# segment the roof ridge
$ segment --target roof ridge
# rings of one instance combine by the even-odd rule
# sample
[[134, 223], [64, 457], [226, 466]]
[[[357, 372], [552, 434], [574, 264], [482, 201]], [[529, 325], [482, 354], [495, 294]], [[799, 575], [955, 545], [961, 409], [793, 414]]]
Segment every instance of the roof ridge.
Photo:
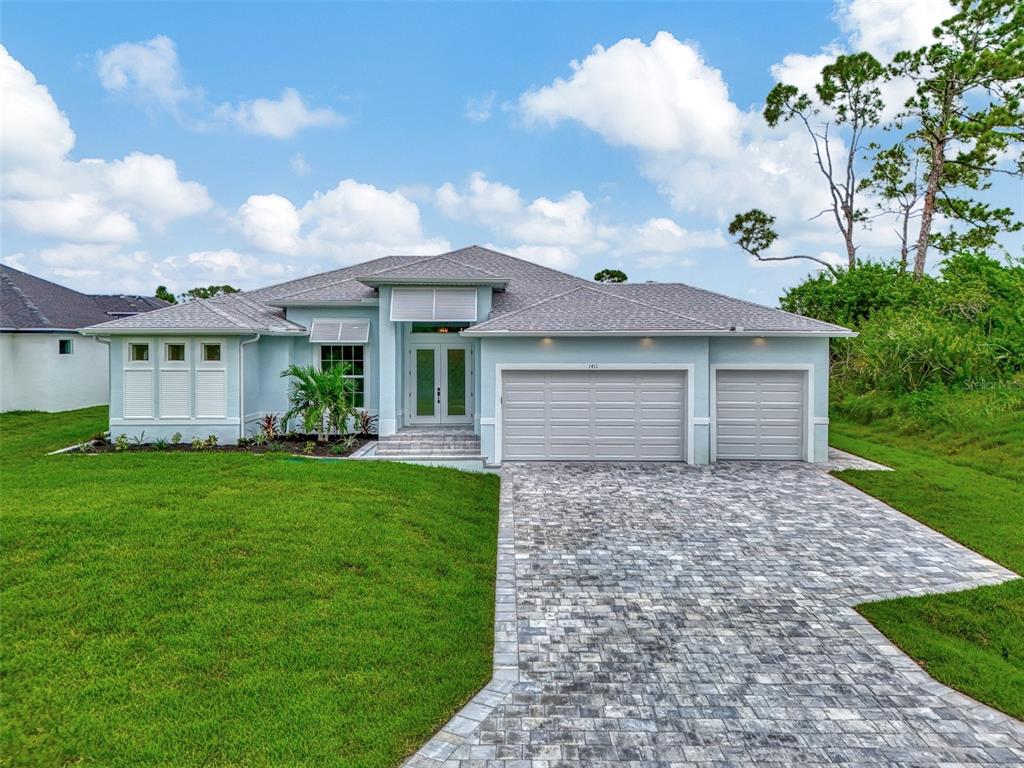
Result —
[[578, 281], [585, 284], [592, 284], [592, 282], [586, 279], [558, 269], [523, 258], [509, 254], [484, 246], [476, 244], [441, 255], [448, 255], [475, 248], [499, 256], [517, 261], [527, 265], [531, 267], [555, 273], [563, 277]]
[[483, 322], [470, 327], [474, 329], [478, 329], [496, 321], [501, 320], [528, 310], [554, 299], [560, 298], [588, 287], [584, 285], [579, 285], [561, 293], [552, 295], [533, 303], [515, 310], [502, 314], [497, 317], [489, 318]]
[[614, 293], [609, 293], [607, 289], [598, 288], [596, 284], [593, 286], [587, 286], [589, 289], [602, 294], [614, 296], [619, 299], [662, 311], [669, 314], [689, 320], [701, 325], [717, 330], [722, 330], [723, 326], [718, 326], [699, 319], [667, 308], [659, 305], [648, 302], [641, 301]]
[[[213, 300], [209, 299], [199, 299], [201, 305], [219, 315], [235, 325], [244, 327], [246, 323], [230, 313], [216, 306]], [[224, 297], [216, 297], [220, 299]]]
[[274, 300], [279, 300], [288, 299], [299, 295], [305, 293], [339, 285], [343, 283], [352, 282], [356, 280], [353, 276], [345, 278], [315, 285], [305, 289], [286, 294]]
[[410, 258], [410, 256], [398, 254], [392, 254], [390, 255], [382, 256], [363, 262], [358, 262], [344, 266], [340, 266], [335, 269], [331, 269], [308, 275], [299, 276], [283, 282], [257, 288], [250, 291], [244, 291], [241, 293], [259, 293], [282, 288], [291, 284], [307, 280], [321, 276], [339, 272], [359, 266], [387, 259], [400, 258]]
[[[42, 325], [53, 325], [52, 321], [29, 299], [18, 285], [6, 274], [4, 270], [0, 270], [0, 278], [22, 301], [31, 314], [36, 317]], [[34, 276], [19, 270], [14, 270], [33, 278]], [[15, 268], [6, 267], [10, 269]]]

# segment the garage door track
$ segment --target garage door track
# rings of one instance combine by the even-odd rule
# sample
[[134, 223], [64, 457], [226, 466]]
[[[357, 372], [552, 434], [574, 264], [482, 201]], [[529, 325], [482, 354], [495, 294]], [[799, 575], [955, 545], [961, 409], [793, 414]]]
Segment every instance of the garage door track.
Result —
[[503, 572], [499, 572], [496, 680], [410, 763], [418, 766], [546, 768], [569, 764], [654, 766], [899, 765], [1024, 765], [1024, 725], [937, 684], [851, 609], [859, 602], [895, 595], [947, 591], [1007, 580], [1015, 575], [809, 465], [741, 462], [699, 467], [676, 464], [511, 464], [502, 471]]

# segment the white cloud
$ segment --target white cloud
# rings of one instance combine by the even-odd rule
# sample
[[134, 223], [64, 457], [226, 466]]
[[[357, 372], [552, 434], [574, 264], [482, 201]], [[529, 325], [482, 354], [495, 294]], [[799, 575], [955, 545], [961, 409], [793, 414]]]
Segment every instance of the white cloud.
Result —
[[136, 43], [122, 43], [96, 54], [97, 71], [102, 85], [108, 92], [128, 94], [147, 102], [154, 103], [178, 116], [180, 106], [185, 102], [202, 98], [202, 91], [188, 88], [184, 83], [174, 42], [166, 36], [160, 35], [147, 41]]
[[101, 84], [109, 92], [128, 96], [142, 103], [166, 110], [185, 126], [199, 131], [215, 125], [229, 125], [248, 133], [280, 139], [289, 139], [305, 128], [343, 125], [348, 119], [328, 107], [310, 108], [295, 88], [285, 88], [278, 99], [260, 98], [210, 107], [203, 88], [186, 85], [174, 41], [162, 34], [146, 41], [121, 43], [96, 54], [96, 65]]
[[306, 176], [313, 170], [301, 152], [291, 156], [289, 163], [292, 172], [299, 176]]
[[245, 132], [280, 139], [291, 138], [304, 128], [339, 126], [348, 121], [345, 117], [328, 108], [309, 109], [296, 89], [288, 88], [283, 91], [281, 96], [278, 100], [262, 98], [242, 102], [235, 106], [224, 103], [213, 112], [216, 118], [226, 123], [235, 125]]
[[119, 160], [86, 159], [72, 162], [68, 157], [75, 144], [75, 136], [66, 117], [60, 111], [46, 88], [0, 45], [0, 100], [5, 104], [0, 124], [0, 156], [3, 162], [4, 211], [9, 221], [29, 233], [82, 242], [127, 242], [137, 238], [142, 223], [158, 231], [175, 219], [202, 213], [213, 206], [207, 191], [200, 183], [180, 179], [175, 162], [162, 156], [132, 153]]
[[571, 61], [573, 73], [569, 79], [556, 78], [551, 85], [525, 93], [520, 98], [520, 109], [528, 121], [555, 124], [564, 120], [575, 120], [602, 135], [609, 143], [630, 146], [652, 152], [693, 151], [710, 156], [726, 156], [734, 147], [742, 124], [742, 113], [731, 100], [720, 71], [707, 65], [694, 45], [678, 41], [669, 32], [658, 33], [649, 45], [637, 39], [624, 39], [607, 49], [599, 45], [581, 62]]
[[491, 118], [496, 98], [496, 92], [492, 91], [484, 95], [468, 98], [465, 105], [464, 116], [469, 120], [475, 122], [485, 122]]
[[897, 51], [916, 49], [934, 42], [933, 29], [955, 12], [947, 0], [906, 0], [881, 2], [877, 0], [847, 0], [840, 3], [837, 12], [837, 22], [848, 37], [851, 48], [857, 51], [867, 51], [883, 62], [888, 62]]
[[242, 232], [252, 245], [264, 251], [285, 255], [311, 258], [328, 257], [337, 261], [350, 261], [393, 253], [427, 254], [442, 252], [450, 248], [448, 241], [425, 237], [418, 206], [400, 192], [383, 190], [347, 178], [325, 193], [318, 192], [300, 208], [281, 195], [253, 195], [239, 208], [237, 219]]
[[492, 229], [499, 235], [536, 246], [568, 246], [588, 252], [606, 249], [605, 239], [610, 232], [592, 218], [592, 205], [581, 191], [571, 191], [558, 200], [540, 196], [527, 204], [518, 190], [504, 183], [489, 181], [481, 171], [471, 174], [465, 191], [461, 192], [449, 181], [436, 190], [436, 205], [443, 215], [456, 220], [472, 219]]
[[690, 231], [668, 218], [653, 218], [634, 228], [626, 247], [635, 252], [646, 252], [662, 254], [675, 254], [687, 251], [718, 248], [727, 244], [720, 230]]
[[787, 54], [782, 61], [772, 65], [770, 69], [773, 78], [778, 82], [796, 86], [801, 92], [813, 94], [816, 85], [820, 82], [822, 69], [826, 66], [832, 64], [843, 51], [834, 45], [824, 48], [820, 54], [810, 55], [798, 53]]

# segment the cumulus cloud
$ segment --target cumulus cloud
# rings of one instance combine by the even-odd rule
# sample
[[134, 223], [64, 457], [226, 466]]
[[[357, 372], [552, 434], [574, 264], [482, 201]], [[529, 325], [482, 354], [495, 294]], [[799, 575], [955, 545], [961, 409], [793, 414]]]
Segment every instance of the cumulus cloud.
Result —
[[399, 191], [388, 191], [347, 178], [327, 192], [318, 192], [300, 207], [281, 195], [252, 195], [239, 209], [236, 218], [241, 231], [253, 246], [269, 253], [310, 258], [328, 257], [336, 261], [350, 261], [392, 253], [429, 254], [450, 249], [449, 241], [425, 237], [418, 206]]
[[869, 52], [881, 61], [889, 61], [897, 51], [917, 49], [934, 41], [932, 31], [944, 20], [953, 15], [954, 9], [947, 0], [902, 0], [898, 2], [879, 2], [875, 0], [846, 0], [840, 3], [836, 16], [840, 27], [849, 38], [849, 44], [852, 50]]
[[171, 221], [204, 212], [213, 206], [204, 185], [180, 179], [175, 161], [162, 156], [132, 153], [119, 160], [86, 159], [74, 161], [67, 157], [75, 145], [75, 135], [65, 115], [61, 112], [46, 88], [0, 45], [0, 95], [6, 108], [0, 114], [0, 153], [4, 194], [3, 210], [8, 221], [29, 233], [81, 242], [127, 242], [137, 239], [142, 224], [160, 232]]
[[572, 74], [568, 79], [556, 78], [550, 85], [524, 93], [519, 100], [520, 110], [528, 122], [554, 124], [566, 120], [576, 120], [601, 135], [609, 142], [655, 152], [692, 151], [711, 156], [722, 156], [729, 153], [739, 137], [743, 115], [730, 98], [727, 86], [720, 71], [707, 64], [694, 45], [681, 42], [663, 30], [648, 45], [637, 39], [624, 39], [608, 48], [599, 45], [582, 61], [571, 61]]
[[246, 133], [280, 139], [289, 139], [305, 128], [339, 126], [348, 121], [346, 117], [327, 107], [310, 108], [295, 88], [286, 88], [278, 99], [260, 98], [241, 101], [235, 104], [225, 102], [215, 107], [210, 106], [203, 88], [186, 84], [174, 41], [162, 34], [147, 41], [121, 43], [96, 54], [96, 65], [101, 84], [108, 92], [127, 96], [147, 105], [165, 110], [188, 128], [202, 130], [218, 125], [234, 127]]

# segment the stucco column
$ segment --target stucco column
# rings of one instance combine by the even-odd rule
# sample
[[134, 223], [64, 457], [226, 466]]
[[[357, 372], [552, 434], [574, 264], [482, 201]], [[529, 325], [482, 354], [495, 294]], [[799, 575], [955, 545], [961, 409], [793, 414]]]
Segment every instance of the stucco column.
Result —
[[378, 326], [379, 356], [379, 397], [378, 432], [382, 437], [393, 434], [398, 430], [396, 407], [398, 386], [396, 325], [390, 320], [391, 288], [381, 286], [379, 290]]

